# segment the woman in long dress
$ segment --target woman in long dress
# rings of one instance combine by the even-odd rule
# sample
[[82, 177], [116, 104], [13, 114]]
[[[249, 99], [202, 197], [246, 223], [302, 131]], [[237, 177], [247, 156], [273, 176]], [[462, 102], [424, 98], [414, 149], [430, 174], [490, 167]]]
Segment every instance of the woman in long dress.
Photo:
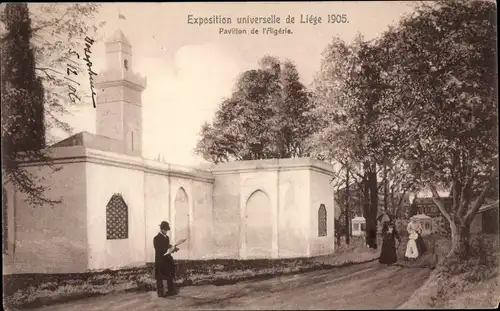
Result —
[[426, 253], [427, 251], [427, 247], [421, 235], [423, 230], [421, 223], [419, 221], [416, 231], [417, 235], [417, 239], [415, 240], [419, 256], [420, 256]]
[[400, 237], [397, 231], [393, 222], [387, 222], [383, 224], [382, 232], [383, 240], [381, 254], [379, 258], [379, 262], [383, 264], [387, 264], [389, 265], [393, 264], [397, 262], [396, 246], [396, 242], [401, 243]]
[[407, 230], [409, 235], [409, 239], [406, 250], [405, 254], [405, 258], [407, 258], [411, 260], [418, 258], [419, 254], [416, 242], [416, 241], [418, 237], [417, 229], [418, 231], [418, 226], [417, 222], [413, 219], [411, 219], [407, 226]]

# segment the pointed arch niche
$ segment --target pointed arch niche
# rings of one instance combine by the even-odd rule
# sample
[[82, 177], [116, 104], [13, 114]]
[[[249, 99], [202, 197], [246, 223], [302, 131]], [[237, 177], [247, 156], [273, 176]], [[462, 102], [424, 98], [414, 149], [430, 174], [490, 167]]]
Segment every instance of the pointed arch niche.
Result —
[[179, 248], [177, 255], [177, 257], [182, 258], [188, 258], [191, 245], [189, 214], [189, 199], [187, 194], [184, 188], [180, 187], [177, 192], [174, 203], [175, 211], [174, 231], [173, 238], [176, 240], [171, 242], [173, 245], [177, 240], [187, 238], [187, 241], [182, 244]]
[[244, 222], [245, 232], [245, 246], [247, 258], [270, 258], [272, 254], [273, 226], [273, 218], [270, 198], [265, 192], [259, 189], [252, 193], [249, 197], [246, 203]]

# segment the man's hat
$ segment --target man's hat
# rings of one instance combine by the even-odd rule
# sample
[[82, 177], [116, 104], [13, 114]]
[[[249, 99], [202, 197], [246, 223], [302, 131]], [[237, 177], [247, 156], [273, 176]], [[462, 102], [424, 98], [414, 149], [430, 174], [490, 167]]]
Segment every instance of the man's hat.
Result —
[[170, 227], [168, 222], [164, 221], [162, 221], [160, 225], [160, 229], [166, 230], [170, 230]]

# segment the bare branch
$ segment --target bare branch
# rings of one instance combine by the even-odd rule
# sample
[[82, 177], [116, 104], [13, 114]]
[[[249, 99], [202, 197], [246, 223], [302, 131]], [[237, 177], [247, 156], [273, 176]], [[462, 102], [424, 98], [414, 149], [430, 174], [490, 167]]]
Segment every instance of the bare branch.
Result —
[[433, 197], [433, 201], [436, 205], [445, 218], [451, 223], [453, 222], [451, 216], [445, 208], [444, 203], [441, 199], [435, 185], [431, 185], [430, 187]]
[[490, 176], [488, 184], [485, 186], [479, 197], [473, 206], [468, 212], [465, 217], [464, 222], [466, 224], [470, 224], [470, 223], [477, 212], [484, 203], [489, 191], [490, 191], [492, 186], [495, 181], [497, 173], [496, 172], [492, 172]]

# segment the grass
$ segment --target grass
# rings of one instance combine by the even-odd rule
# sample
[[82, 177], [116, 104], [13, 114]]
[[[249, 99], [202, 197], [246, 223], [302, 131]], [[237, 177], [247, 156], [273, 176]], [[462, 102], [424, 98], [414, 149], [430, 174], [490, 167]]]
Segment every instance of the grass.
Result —
[[[114, 271], [108, 270], [99, 272], [75, 274], [45, 275], [41, 274], [21, 275], [4, 275], [4, 305], [8, 310], [33, 308], [56, 303], [69, 301], [124, 291], [148, 291], [155, 290], [156, 283], [153, 277], [153, 265], [149, 264], [145, 266]], [[323, 269], [327, 269], [374, 260], [378, 258], [378, 252], [373, 251], [354, 244], [331, 255], [312, 258], [305, 258], [270, 260], [218, 260], [196, 261], [177, 261], [177, 284], [182, 286], [210, 284], [219, 285], [226, 285], [245, 280], [269, 278], [281, 275], [291, 274]]]
[[[270, 260], [245, 260], [207, 261], [192, 267], [180, 267], [184, 272], [178, 273], [178, 277], [176, 283], [181, 286], [204, 285], [208, 284], [221, 285], [227, 285], [246, 280], [253, 280], [270, 278], [282, 275], [286, 275], [305, 272], [328, 269], [359, 263], [371, 261], [377, 259], [380, 254], [368, 249], [359, 247], [350, 249], [346, 251], [338, 252], [332, 255], [309, 258]], [[151, 272], [137, 280], [137, 287], [139, 290], [148, 291], [156, 290], [156, 282]]]
[[[498, 304], [499, 290], [498, 269], [500, 254], [499, 239], [499, 235], [480, 235], [472, 238], [472, 251], [470, 255], [466, 260], [450, 259], [445, 259], [438, 265], [424, 285], [418, 290], [414, 294], [401, 308], [459, 308], [464, 305], [469, 308], [480, 307], [493, 307]], [[442, 239], [435, 244], [440, 247], [437, 249], [438, 255], [442, 257], [446, 254], [447, 248], [443, 247], [449, 241]]]
[[9, 309], [28, 308], [34, 308], [49, 304], [102, 295], [114, 292], [134, 289], [136, 286], [136, 280], [148, 270], [144, 267], [133, 268], [116, 271], [107, 270], [99, 272], [75, 274], [36, 274], [4, 275], [4, 307]]

